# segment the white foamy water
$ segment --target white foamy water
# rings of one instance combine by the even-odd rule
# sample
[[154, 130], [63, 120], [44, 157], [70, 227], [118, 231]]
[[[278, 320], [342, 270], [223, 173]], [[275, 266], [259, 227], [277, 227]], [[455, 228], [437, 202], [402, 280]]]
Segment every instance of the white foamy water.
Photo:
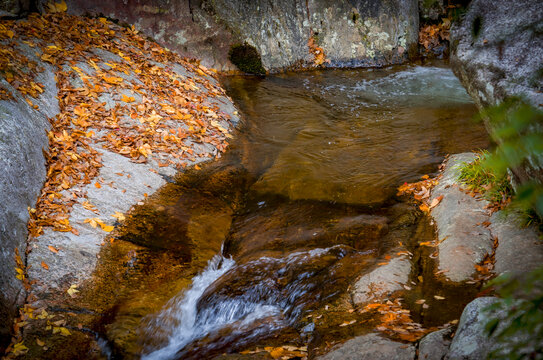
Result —
[[[173, 357], [178, 350], [182, 348], [191, 341], [205, 334], [209, 329], [197, 327], [196, 325], [197, 305], [198, 301], [206, 289], [217, 279], [235, 265], [234, 260], [225, 258], [221, 255], [216, 255], [209, 263], [205, 270], [200, 274], [193, 278], [192, 286], [181, 296], [174, 297], [168, 302], [160, 313], [148, 326], [171, 332], [168, 336], [168, 343], [165, 347], [142, 356], [142, 359], [169, 359]], [[173, 324], [173, 327], [166, 329], [163, 327]]]
[[[207, 288], [217, 279], [234, 267], [235, 261], [216, 254], [202, 273], [193, 278], [193, 283], [190, 289], [169, 301], [161, 311], [148, 325], [149, 332], [158, 331], [165, 333], [168, 339], [167, 344], [161, 348], [143, 355], [142, 359], [148, 360], [169, 359], [175, 358], [176, 354], [188, 344], [195, 340], [202, 338], [208, 334], [225, 326], [235, 323], [238, 331], [245, 332], [247, 326], [260, 319], [275, 317], [276, 320], [269, 323], [266, 331], [270, 331], [280, 328], [285, 325], [281, 319], [283, 312], [291, 307], [299, 297], [306, 293], [305, 277], [303, 273], [290, 287], [289, 295], [285, 298], [278, 298], [278, 294], [270, 293], [265, 281], [257, 285], [249, 291], [241, 296], [222, 300], [202, 309], [198, 309], [198, 303]], [[314, 257], [323, 256], [338, 245], [330, 248], [305, 251], [292, 253], [283, 258], [275, 258], [265, 257], [246, 263], [241, 267], [257, 267], [266, 273], [267, 268], [274, 265], [280, 264], [281, 271], [286, 271], [290, 265], [306, 261]]]

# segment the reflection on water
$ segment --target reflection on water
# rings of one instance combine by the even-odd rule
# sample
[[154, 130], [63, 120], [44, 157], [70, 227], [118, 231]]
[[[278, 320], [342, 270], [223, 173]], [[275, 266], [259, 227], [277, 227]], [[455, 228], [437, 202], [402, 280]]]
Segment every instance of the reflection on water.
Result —
[[[160, 251], [175, 251], [176, 244], [194, 244], [186, 263], [201, 262], [210, 254], [199, 252], [207, 238], [217, 248], [217, 239], [225, 239], [223, 254], [214, 258], [201, 274], [193, 278], [192, 286], [171, 299], [159, 313], [147, 315], [142, 322], [145, 357], [149, 359], [179, 358], [188, 359], [211, 358], [216, 354], [239, 351], [265, 340], [277, 339], [280, 333], [297, 342], [309, 326], [302, 318], [307, 311], [314, 311], [343, 295], [361, 271], [369, 271], [389, 250], [415, 242], [421, 219], [416, 209], [394, 197], [396, 187], [404, 181], [413, 181], [428, 173], [434, 173], [445, 155], [489, 146], [482, 125], [473, 123], [474, 105], [449, 69], [434, 67], [405, 66], [378, 70], [331, 70], [273, 76], [265, 78], [235, 77], [224, 79], [225, 86], [240, 108], [244, 121], [229, 151], [219, 162], [182, 176], [172, 191], [165, 207], [162, 203], [148, 205], [177, 216], [149, 220], [156, 225], [135, 226], [136, 232], [125, 234], [124, 239], [140, 238], [137, 243], [153, 242]], [[467, 295], [460, 292], [441, 304], [443, 309], [454, 308], [456, 312], [432, 317], [433, 325], [451, 320]], [[187, 238], [184, 242], [164, 234], [165, 227], [163, 223]], [[222, 226], [215, 236], [203, 229], [213, 229], [220, 217]], [[219, 204], [211, 215], [204, 204]], [[327, 328], [309, 323], [312, 332]], [[431, 291], [433, 286], [429, 278], [425, 283]]]
[[237, 77], [225, 79], [226, 87], [240, 106], [246, 120], [244, 165], [260, 178], [252, 188], [258, 192], [282, 194], [292, 199], [312, 199], [354, 204], [380, 203], [392, 195], [398, 183], [415, 180], [425, 173], [433, 172], [445, 154], [486, 147], [487, 143], [482, 126], [471, 121], [476, 109], [465, 91], [449, 69], [432, 67], [409, 66], [399, 69], [365, 70], [337, 70], [284, 75], [262, 79]]

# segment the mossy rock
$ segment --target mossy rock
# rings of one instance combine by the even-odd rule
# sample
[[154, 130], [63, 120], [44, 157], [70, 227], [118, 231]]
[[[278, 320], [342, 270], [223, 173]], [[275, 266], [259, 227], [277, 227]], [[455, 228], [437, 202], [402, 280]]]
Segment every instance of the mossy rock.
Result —
[[266, 72], [262, 65], [260, 54], [257, 52], [256, 48], [246, 43], [242, 44], [236, 44], [232, 45], [229, 51], [229, 58], [232, 63], [238, 67], [238, 69], [246, 73], [260, 75], [264, 75]]

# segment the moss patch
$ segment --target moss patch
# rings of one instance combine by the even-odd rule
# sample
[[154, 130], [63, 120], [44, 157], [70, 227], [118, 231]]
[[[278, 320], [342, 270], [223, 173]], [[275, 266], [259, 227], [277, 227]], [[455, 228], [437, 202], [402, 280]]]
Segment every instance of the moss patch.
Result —
[[232, 63], [238, 67], [238, 69], [246, 73], [260, 75], [264, 75], [266, 72], [262, 65], [261, 58], [259, 54], [256, 49], [252, 46], [246, 43], [242, 44], [236, 44], [232, 45], [229, 51], [229, 58]]

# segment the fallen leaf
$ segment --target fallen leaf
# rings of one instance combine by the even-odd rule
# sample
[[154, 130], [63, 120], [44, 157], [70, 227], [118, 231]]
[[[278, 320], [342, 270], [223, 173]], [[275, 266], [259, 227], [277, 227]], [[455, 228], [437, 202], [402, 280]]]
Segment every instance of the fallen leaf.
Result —
[[446, 298], [438, 295], [434, 295], [434, 298], [437, 300], [443, 300]]
[[44, 262], [42, 260], [41, 265], [44, 269], [49, 270], [49, 266]]
[[111, 216], [115, 218], [120, 222], [124, 221], [125, 219], [125, 218], [124, 214], [123, 214], [119, 212], [115, 211], [115, 213], [111, 215]]
[[79, 290], [77, 290], [77, 286], [76, 284], [72, 284], [68, 290], [67, 289], [67, 293], [72, 297], [75, 297], [75, 294], [79, 292]]
[[51, 245], [49, 245], [48, 248], [51, 252], [56, 253], [54, 254], [58, 253], [59, 250], [54, 247]]
[[357, 320], [353, 320], [349, 321], [346, 321], [339, 325], [341, 327], [347, 326], [352, 324], [356, 323]]
[[36, 341], [37, 345], [42, 346], [46, 345], [44, 344], [46, 343], [42, 341], [38, 338], [36, 338]]
[[441, 201], [443, 199], [443, 195], [441, 195], [438, 197], [433, 199], [429, 207], [429, 209], [431, 209], [438, 205]]

